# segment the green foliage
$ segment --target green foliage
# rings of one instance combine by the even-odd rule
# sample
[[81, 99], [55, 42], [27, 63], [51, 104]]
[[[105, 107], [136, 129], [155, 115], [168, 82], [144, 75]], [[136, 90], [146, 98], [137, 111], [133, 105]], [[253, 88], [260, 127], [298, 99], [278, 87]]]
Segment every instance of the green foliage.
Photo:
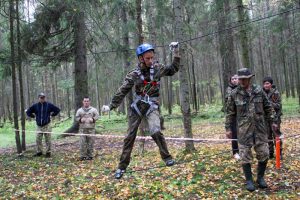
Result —
[[296, 98], [286, 98], [284, 95], [282, 98], [282, 107], [283, 117], [295, 116], [299, 116], [300, 112], [300, 105], [298, 103], [298, 99]]
[[64, 89], [69, 89], [74, 87], [74, 80], [69, 78], [70, 79], [66, 79], [58, 81], [57, 85], [58, 85], [59, 88]]
[[74, 16], [76, 14], [76, 10], [72, 7], [76, 5], [70, 3], [70, 1], [60, 1], [56, 0], [54, 1], [46, 1], [46, 4], [39, 5], [36, 9], [35, 16], [35, 21], [30, 24], [26, 24], [23, 29], [22, 45], [25, 50], [30, 54], [34, 54], [35, 56], [39, 56], [44, 66], [51, 62], [55, 67], [62, 61], [68, 61], [72, 55], [73, 47], [72, 25]]

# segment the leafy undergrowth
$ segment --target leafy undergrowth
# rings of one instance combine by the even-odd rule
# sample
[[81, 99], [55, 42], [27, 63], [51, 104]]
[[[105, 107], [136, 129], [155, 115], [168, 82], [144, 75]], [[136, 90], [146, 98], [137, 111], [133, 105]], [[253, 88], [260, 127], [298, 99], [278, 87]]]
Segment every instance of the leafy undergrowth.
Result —
[[[172, 167], [165, 167], [159, 156], [157, 148], [152, 141], [146, 141], [145, 147], [146, 151], [143, 156], [138, 155], [136, 147], [132, 154], [132, 160], [127, 172], [121, 180], [115, 180], [113, 176], [116, 169], [122, 146], [122, 139], [112, 139], [108, 140], [101, 138], [96, 139], [95, 151], [96, 157], [94, 161], [78, 161], [79, 149], [78, 137], [71, 137], [57, 141], [53, 145], [54, 149], [52, 158], [32, 158], [33, 149], [29, 149], [23, 158], [19, 159], [12, 152], [6, 151], [0, 157], [0, 199], [19, 199], [23, 198], [30, 199], [200, 199], [204, 198], [211, 199], [300, 199], [300, 156], [299, 138], [287, 138], [284, 142], [284, 159], [280, 170], [275, 170], [275, 161], [271, 160], [268, 165], [268, 169], [266, 173], [266, 180], [270, 187], [265, 190], [258, 189], [251, 194], [244, 189], [244, 180], [240, 165], [231, 157], [230, 143], [213, 143], [204, 142], [195, 144], [197, 151], [192, 154], [185, 154], [183, 142], [168, 142], [170, 150], [178, 163]], [[195, 138], [223, 138], [224, 136], [222, 124], [195, 124], [194, 128]], [[300, 126], [300, 119], [290, 119], [284, 121], [282, 129], [286, 137], [299, 134]], [[182, 135], [180, 126], [165, 131], [165, 135], [169, 136]], [[256, 173], [256, 160], [253, 164], [254, 175]]]

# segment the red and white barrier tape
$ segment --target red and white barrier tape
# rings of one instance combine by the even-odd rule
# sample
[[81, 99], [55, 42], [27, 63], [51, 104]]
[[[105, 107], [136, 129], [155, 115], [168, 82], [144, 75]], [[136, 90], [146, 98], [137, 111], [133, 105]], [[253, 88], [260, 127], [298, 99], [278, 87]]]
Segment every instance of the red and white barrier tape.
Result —
[[[73, 133], [68, 133], [54, 132], [50, 132], [32, 131], [25, 131], [26, 134], [26, 132], [33, 133], [43, 133], [57, 135], [61, 135], [80, 136], [88, 136], [100, 138], [126, 138], [126, 135], [119, 135], [95, 134], [91, 134]], [[223, 138], [225, 139], [206, 138], [192, 138], [174, 137], [165, 137], [165, 140], [176, 141], [192, 141], [196, 142], [211, 141], [219, 141], [226, 142], [233, 141], [237, 141], [237, 139], [229, 139]], [[136, 139], [139, 140], [152, 140], [152, 137], [148, 136], [136, 136]], [[16, 131], [23, 132], [20, 130], [14, 130]]]

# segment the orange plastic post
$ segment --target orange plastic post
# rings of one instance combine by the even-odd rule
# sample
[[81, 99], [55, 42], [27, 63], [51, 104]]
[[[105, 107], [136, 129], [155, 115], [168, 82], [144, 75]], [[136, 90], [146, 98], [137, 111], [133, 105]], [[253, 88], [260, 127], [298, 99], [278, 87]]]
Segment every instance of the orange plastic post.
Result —
[[276, 136], [276, 169], [280, 169], [281, 165], [280, 160], [280, 140], [279, 136]]

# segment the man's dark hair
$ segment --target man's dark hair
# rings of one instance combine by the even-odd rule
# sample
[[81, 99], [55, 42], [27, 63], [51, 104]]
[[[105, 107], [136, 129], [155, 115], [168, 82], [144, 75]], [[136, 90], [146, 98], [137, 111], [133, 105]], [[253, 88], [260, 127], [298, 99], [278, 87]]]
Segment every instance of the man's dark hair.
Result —
[[85, 99], [89, 99], [89, 100], [91, 99], [87, 96], [86, 96], [82, 99], [84, 100]]
[[263, 83], [268, 82], [273, 85], [273, 81], [272, 77], [268, 76], [263, 78]]

